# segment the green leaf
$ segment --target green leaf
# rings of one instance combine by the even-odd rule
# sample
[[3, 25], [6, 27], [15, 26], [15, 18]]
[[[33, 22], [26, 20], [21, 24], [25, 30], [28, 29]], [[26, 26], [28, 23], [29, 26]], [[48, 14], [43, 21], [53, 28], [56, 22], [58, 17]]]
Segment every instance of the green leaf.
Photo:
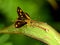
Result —
[[9, 34], [5, 34], [1, 36], [0, 37], [0, 43], [2, 43], [6, 42], [9, 38], [10, 37]]

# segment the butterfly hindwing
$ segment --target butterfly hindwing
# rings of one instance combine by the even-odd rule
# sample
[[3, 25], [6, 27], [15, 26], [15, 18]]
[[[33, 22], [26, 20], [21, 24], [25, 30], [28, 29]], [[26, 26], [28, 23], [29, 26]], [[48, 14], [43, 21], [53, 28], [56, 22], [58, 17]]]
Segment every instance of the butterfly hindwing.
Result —
[[15, 26], [17, 28], [24, 26], [26, 23], [27, 25], [27, 22], [21, 21], [16, 21]]

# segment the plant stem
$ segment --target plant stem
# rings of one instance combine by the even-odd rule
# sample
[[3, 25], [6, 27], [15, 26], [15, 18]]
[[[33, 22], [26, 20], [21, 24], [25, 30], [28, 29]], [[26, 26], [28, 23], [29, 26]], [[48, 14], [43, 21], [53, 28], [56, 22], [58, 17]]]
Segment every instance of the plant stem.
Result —
[[44, 42], [48, 44], [49, 45], [60, 45], [60, 38], [59, 33], [54, 30], [56, 29], [54, 29], [46, 23], [41, 22], [37, 22], [33, 21], [29, 24], [31, 25], [25, 25], [20, 28], [16, 28], [15, 29], [14, 24], [9, 27], [8, 27], [4, 29], [0, 30], [0, 34], [1, 33], [14, 34], [24, 34], [25, 35], [33, 38]]

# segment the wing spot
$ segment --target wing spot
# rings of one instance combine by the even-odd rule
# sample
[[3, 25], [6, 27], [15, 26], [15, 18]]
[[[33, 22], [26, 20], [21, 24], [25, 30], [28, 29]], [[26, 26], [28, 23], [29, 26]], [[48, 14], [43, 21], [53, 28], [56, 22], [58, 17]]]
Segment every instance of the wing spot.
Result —
[[17, 10], [18, 12], [20, 11], [18, 10]]
[[18, 27], [17, 23], [15, 26], [16, 27]]
[[23, 12], [21, 9], [20, 12]]
[[22, 15], [22, 13], [19, 14]]
[[20, 25], [19, 21], [18, 24], [19, 25]]
[[22, 15], [21, 17], [23, 17]]

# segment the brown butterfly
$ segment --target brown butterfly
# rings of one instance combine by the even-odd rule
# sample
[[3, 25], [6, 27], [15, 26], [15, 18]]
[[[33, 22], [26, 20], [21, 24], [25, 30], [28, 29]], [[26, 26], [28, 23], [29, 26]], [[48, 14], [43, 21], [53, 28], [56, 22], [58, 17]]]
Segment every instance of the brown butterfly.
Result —
[[23, 12], [23, 10], [19, 7], [17, 7], [18, 18], [16, 22], [15, 23], [15, 27], [17, 28], [21, 27], [26, 24], [30, 21], [30, 17], [27, 13]]

